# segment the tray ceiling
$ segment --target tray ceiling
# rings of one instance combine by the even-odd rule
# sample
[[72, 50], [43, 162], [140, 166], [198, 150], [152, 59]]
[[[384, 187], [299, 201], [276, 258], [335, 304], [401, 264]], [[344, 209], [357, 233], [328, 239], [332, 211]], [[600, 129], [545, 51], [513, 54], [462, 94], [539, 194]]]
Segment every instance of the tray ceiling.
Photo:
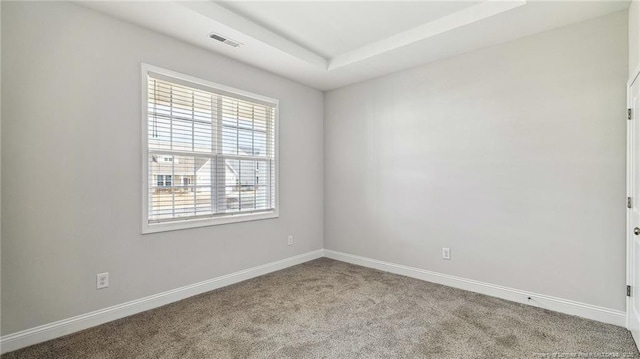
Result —
[[[322, 90], [328, 90], [477, 49], [516, 39], [525, 36], [627, 9], [630, 1], [576, 1], [507, 0], [503, 1], [303, 1], [244, 1], [240, 2], [184, 1], [143, 2], [125, 1], [80, 1], [82, 5], [267, 70]], [[209, 38], [212, 31], [242, 44], [235, 48]]]

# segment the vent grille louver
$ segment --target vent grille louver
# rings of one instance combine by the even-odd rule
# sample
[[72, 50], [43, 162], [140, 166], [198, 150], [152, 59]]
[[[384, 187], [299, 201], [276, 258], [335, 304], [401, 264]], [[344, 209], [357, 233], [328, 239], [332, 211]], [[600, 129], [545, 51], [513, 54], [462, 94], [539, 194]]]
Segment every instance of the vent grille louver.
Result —
[[233, 47], [239, 47], [240, 45], [240, 43], [236, 41], [226, 38], [220, 35], [215, 33], [212, 33], [208, 36], [211, 38], [218, 41], [226, 44]]

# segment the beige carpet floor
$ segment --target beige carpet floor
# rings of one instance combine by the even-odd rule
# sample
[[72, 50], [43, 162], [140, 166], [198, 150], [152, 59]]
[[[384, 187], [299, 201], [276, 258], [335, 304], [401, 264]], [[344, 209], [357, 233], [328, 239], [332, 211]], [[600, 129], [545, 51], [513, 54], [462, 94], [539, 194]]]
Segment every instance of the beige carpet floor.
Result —
[[323, 258], [197, 296], [159, 308], [7, 354], [2, 358], [379, 358], [596, 358], [640, 357], [627, 329], [516, 303]]

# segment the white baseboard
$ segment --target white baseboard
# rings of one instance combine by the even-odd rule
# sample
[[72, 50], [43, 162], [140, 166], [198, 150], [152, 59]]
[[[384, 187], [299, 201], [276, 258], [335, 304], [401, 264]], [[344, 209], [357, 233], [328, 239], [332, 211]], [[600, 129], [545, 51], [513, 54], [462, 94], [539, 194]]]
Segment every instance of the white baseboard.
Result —
[[233, 273], [172, 290], [84, 314], [7, 335], [0, 338], [0, 353], [5, 353], [92, 327], [118, 319], [155, 308], [193, 296], [259, 276], [322, 257], [324, 253], [321, 249]]
[[525, 291], [478, 281], [406, 266], [330, 250], [324, 249], [324, 256], [333, 259], [358, 265], [444, 285], [487, 295], [551, 310], [624, 327], [626, 326], [626, 312], [602, 307], [565, 299]]
[[325, 256], [337, 260], [453, 287], [471, 291], [517, 302], [620, 326], [626, 326], [626, 312], [559, 298], [520, 290], [397, 264], [325, 249], [314, 251], [240, 271], [158, 294], [36, 327], [0, 337], [0, 353], [4, 353], [63, 336], [75, 332], [158, 307], [242, 281]]

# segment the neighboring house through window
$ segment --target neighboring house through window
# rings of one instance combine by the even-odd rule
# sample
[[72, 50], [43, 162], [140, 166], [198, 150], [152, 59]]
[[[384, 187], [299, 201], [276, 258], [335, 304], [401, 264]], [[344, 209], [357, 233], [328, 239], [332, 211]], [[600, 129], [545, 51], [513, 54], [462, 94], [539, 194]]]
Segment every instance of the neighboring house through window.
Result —
[[158, 174], [156, 175], [157, 179], [157, 186], [160, 187], [170, 187], [171, 185], [172, 175], [164, 175]]
[[278, 101], [148, 65], [143, 65], [143, 85], [146, 100], [144, 106], [143, 127], [147, 133], [143, 146], [145, 181], [143, 233], [278, 217], [277, 197], [277, 117]]

